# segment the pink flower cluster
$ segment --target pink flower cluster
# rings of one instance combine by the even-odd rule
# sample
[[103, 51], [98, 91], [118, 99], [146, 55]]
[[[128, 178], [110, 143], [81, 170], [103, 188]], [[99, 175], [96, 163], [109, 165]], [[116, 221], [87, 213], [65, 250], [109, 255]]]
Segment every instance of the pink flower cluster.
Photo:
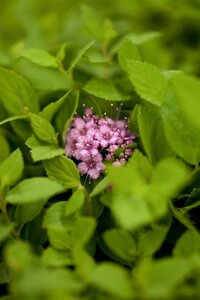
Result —
[[127, 127], [126, 120], [114, 120], [106, 116], [102, 118], [94, 114], [92, 108], [86, 108], [83, 117], [75, 116], [72, 122], [72, 126], [67, 130], [66, 144], [65, 146], [66, 156], [73, 158], [77, 162], [80, 173], [88, 175], [90, 179], [97, 179], [102, 171], [105, 167], [104, 160], [109, 160], [113, 161], [113, 165], [116, 166], [123, 165], [132, 154], [132, 150], [130, 147], [135, 137]]

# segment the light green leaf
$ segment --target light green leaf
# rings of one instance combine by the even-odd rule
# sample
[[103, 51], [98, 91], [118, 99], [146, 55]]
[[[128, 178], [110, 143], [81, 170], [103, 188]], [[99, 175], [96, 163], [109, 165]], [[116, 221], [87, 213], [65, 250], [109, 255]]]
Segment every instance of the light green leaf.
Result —
[[113, 193], [113, 197], [111, 209], [118, 222], [125, 228], [129, 230], [133, 230], [143, 225], [152, 223], [166, 214], [168, 210], [168, 202], [170, 198], [176, 196], [180, 189], [184, 187], [188, 179], [189, 175], [188, 169], [186, 167], [183, 162], [170, 158], [160, 161], [153, 171], [147, 159], [139, 152], [135, 151], [129, 162], [125, 166], [111, 169], [108, 176], [115, 187]]
[[55, 157], [59, 156], [65, 153], [65, 150], [61, 148], [57, 148], [53, 145], [45, 145], [43, 146], [39, 146], [32, 148], [30, 152], [34, 162], [37, 162], [43, 160], [51, 159]]
[[128, 66], [128, 70], [127, 70], [131, 81], [140, 97], [149, 102], [157, 106], [160, 106], [164, 99], [167, 91], [167, 81], [160, 71], [154, 66], [150, 64], [145, 62], [135, 61], [129, 61]]
[[14, 223], [10, 223], [12, 224], [0, 224], [0, 246], [1, 244], [1, 243], [5, 241], [8, 237], [10, 237], [14, 228]]
[[53, 144], [57, 145], [57, 136], [55, 131], [53, 127], [48, 120], [45, 119], [36, 114], [32, 114], [30, 115], [31, 121], [31, 125], [33, 129], [36, 136], [41, 140], [49, 144]]
[[49, 67], [43, 67], [33, 63], [27, 60], [22, 58], [18, 63], [18, 65], [20, 72], [23, 76], [29, 80], [34, 87], [35, 88], [41, 92], [47, 92], [62, 91], [66, 91], [70, 89], [70, 82], [68, 77], [67, 74], [66, 74], [62, 72], [58, 69]]
[[66, 203], [65, 212], [65, 216], [70, 216], [70, 215], [75, 213], [79, 210], [80, 210], [84, 203], [85, 195], [83, 189], [77, 189], [68, 200]]
[[30, 48], [22, 51], [19, 56], [24, 58], [32, 62], [33, 63], [38, 65], [44, 67], [58, 68], [58, 64], [56, 58], [48, 53], [48, 52], [42, 49], [38, 49]]
[[54, 145], [48, 145], [43, 142], [39, 141], [33, 134], [31, 137], [30, 136], [26, 142], [26, 144], [31, 150], [31, 155], [34, 162], [40, 161], [42, 160], [51, 159], [57, 156], [63, 155], [65, 151], [64, 148], [58, 148]]
[[91, 79], [85, 86], [83, 89], [90, 94], [91, 94], [97, 97], [102, 98], [106, 100], [117, 101], [121, 101], [130, 99], [130, 95], [125, 94], [119, 90], [113, 82], [109, 80], [95, 79]]
[[175, 258], [177, 259], [171, 258], [166, 258], [164, 259], [160, 259], [155, 261], [151, 261], [145, 260], [140, 264], [138, 269], [136, 269], [134, 275], [138, 278], [138, 282], [143, 282], [142, 291], [145, 298], [150, 299], [172, 299], [173, 291], [176, 288], [178, 288], [178, 285], [185, 280], [191, 271], [192, 271], [193, 267], [189, 261], [181, 259]]
[[63, 184], [66, 188], [70, 189], [71, 188], [78, 187], [81, 185], [80, 182], [80, 175], [78, 170], [75, 164], [72, 160], [68, 158], [63, 156], [60, 156], [44, 162], [44, 166], [47, 173], [48, 177], [54, 180], [58, 181]]
[[134, 293], [132, 285], [127, 271], [119, 265], [109, 262], [105, 262], [98, 264], [94, 270], [91, 274], [90, 278], [88, 279], [88, 283], [92, 284], [95, 287], [110, 294], [114, 297], [120, 297], [124, 299], [133, 299], [134, 295]]
[[92, 41], [90, 42], [81, 49], [77, 54], [75, 58], [71, 61], [68, 71], [72, 71], [84, 55], [87, 51], [89, 49], [94, 45], [94, 41]]
[[21, 178], [23, 173], [24, 165], [22, 154], [20, 150], [18, 149], [11, 153], [9, 157], [4, 160], [0, 166], [0, 185], [2, 190], [5, 186], [11, 186], [15, 185], [20, 178]]
[[182, 158], [188, 163], [193, 165], [197, 165], [200, 160], [200, 140], [199, 129], [188, 122], [184, 115], [180, 109], [180, 105], [178, 102], [176, 96], [171, 89], [162, 105], [161, 109], [161, 113], [163, 121], [166, 136], [169, 143], [173, 150]]
[[116, 256], [125, 261], [131, 263], [135, 260], [135, 257], [137, 254], [136, 244], [134, 240], [128, 232], [122, 229], [120, 229], [114, 228], [116, 229], [111, 229], [107, 231], [103, 234], [103, 237], [107, 246]]
[[88, 6], [86, 5], [82, 5], [81, 8], [81, 12], [84, 24], [89, 33], [96, 39], [100, 41], [103, 39], [103, 27], [102, 29], [103, 22], [101, 18]]
[[138, 116], [138, 121], [139, 131], [143, 146], [151, 162], [154, 164], [160, 160], [161, 159], [166, 157], [173, 156], [173, 152], [165, 136], [165, 134], [163, 126], [162, 121], [158, 115], [153, 114], [153, 112], [149, 110], [142, 106], [139, 107]]
[[28, 117], [23, 115], [22, 116], [18, 116], [10, 117], [4, 120], [0, 121], [0, 126], [5, 124], [9, 122], [11, 122], [17, 120], [24, 119]]
[[175, 249], [174, 247], [173, 252], [174, 256], [178, 257], [182, 257], [187, 259], [189, 257], [196, 254], [200, 256], [200, 236], [199, 232], [192, 230], [188, 230], [184, 233], [183, 233], [176, 244]]
[[7, 111], [11, 116], [15, 115], [19, 116], [20, 115], [26, 114], [28, 110], [37, 113], [39, 109], [38, 105], [38, 101], [37, 97], [30, 84], [22, 77], [18, 75], [13, 72], [3, 68], [0, 68], [0, 98], [3, 104]]
[[132, 60], [140, 60], [140, 56], [138, 52], [137, 48], [134, 44], [129, 38], [128, 36], [123, 39], [123, 40], [118, 51], [118, 58], [120, 66], [126, 71], [128, 67], [129, 61]]
[[183, 114], [187, 119], [190, 122], [195, 126], [197, 126], [199, 130], [200, 128], [200, 105], [199, 101], [200, 89], [200, 80], [190, 75], [184, 74], [180, 74], [180, 75], [173, 77], [171, 81], [173, 90], [176, 97], [177, 103], [181, 109], [183, 113]]
[[131, 42], [135, 45], [141, 45], [152, 40], [161, 36], [160, 32], [152, 31], [148, 31], [150, 32], [138, 33], [132, 33], [128, 34], [128, 37]]
[[66, 202], [61, 201], [63, 202], [58, 202], [54, 204], [46, 211], [43, 221], [43, 227], [48, 230], [47, 231], [50, 242], [53, 247], [57, 249], [62, 250], [71, 249], [71, 238], [70, 234], [71, 228], [67, 228], [64, 222], [65, 218], [65, 214], [64, 216]]
[[56, 182], [45, 177], [34, 177], [36, 178], [25, 179], [22, 181], [7, 194], [6, 199], [8, 203], [15, 204], [25, 204], [32, 203], [40, 201], [46, 201], [51, 197], [55, 196], [55, 195], [63, 192], [63, 186]]
[[57, 250], [51, 247], [49, 247], [45, 249], [42, 254], [42, 261], [45, 266], [50, 267], [58, 267], [69, 266], [73, 264], [73, 261], [71, 256], [70, 251], [64, 250], [66, 251]]

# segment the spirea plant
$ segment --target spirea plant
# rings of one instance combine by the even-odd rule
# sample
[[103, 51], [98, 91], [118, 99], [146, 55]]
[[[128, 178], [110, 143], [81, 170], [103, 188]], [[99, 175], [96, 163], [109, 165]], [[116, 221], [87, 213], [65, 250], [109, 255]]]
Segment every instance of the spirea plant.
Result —
[[159, 300], [200, 299], [200, 125], [199, 36], [199, 1], [146, 0], [142, 1], [115, 0], [87, 1], [53, 0], [9, 0], [1, 2], [0, 19], [0, 300]]

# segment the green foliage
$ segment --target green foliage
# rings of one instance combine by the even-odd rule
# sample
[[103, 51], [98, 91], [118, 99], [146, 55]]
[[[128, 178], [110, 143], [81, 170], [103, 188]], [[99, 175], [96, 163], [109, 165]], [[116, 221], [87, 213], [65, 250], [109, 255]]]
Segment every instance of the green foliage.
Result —
[[170, 90], [161, 108], [161, 113], [164, 125], [166, 135], [167, 139], [171, 146], [174, 151], [181, 157], [190, 164], [197, 165], [200, 159], [200, 155], [199, 146], [200, 145], [199, 130], [196, 126], [192, 126], [188, 121], [185, 116], [180, 110], [176, 95], [172, 90]]
[[30, 85], [25, 79], [18, 75], [13, 72], [3, 68], [1, 68], [0, 71], [0, 82], [1, 90], [0, 88], [1, 96], [0, 98], [3, 105], [7, 111], [11, 116], [14, 115], [19, 115], [24, 114], [29, 110], [33, 112], [38, 112], [39, 106], [38, 108], [38, 103], [36, 94]]
[[81, 186], [80, 185], [80, 176], [78, 170], [76, 166], [72, 160], [66, 157], [62, 156], [58, 156], [58, 157], [52, 159], [44, 162], [44, 166], [46, 170], [47, 174], [49, 178], [60, 182], [68, 189]]
[[18, 149], [17, 149], [6, 159], [1, 163], [0, 168], [0, 180], [1, 190], [2, 190], [7, 186], [11, 186], [15, 185], [17, 181], [21, 178], [23, 173], [24, 165], [22, 154], [20, 150]]
[[159, 162], [153, 170], [152, 167], [146, 157], [137, 151], [124, 167], [120, 168], [112, 168], [110, 171], [110, 180], [115, 186], [115, 190], [113, 195], [112, 210], [114, 215], [120, 224], [125, 228], [133, 230], [142, 225], [145, 225], [150, 223], [166, 214], [168, 209], [168, 201], [178, 193], [188, 178], [188, 171], [186, 167], [182, 162], [172, 158], [165, 159]]
[[[161, 159], [166, 157], [173, 156], [173, 152], [165, 136], [165, 134], [162, 121], [159, 115], [148, 109], [142, 106], [140, 106], [138, 112], [138, 123], [139, 131], [142, 143], [145, 151], [148, 157], [152, 163], [155, 163]], [[154, 141], [152, 144], [152, 140]]]
[[130, 96], [125, 94], [119, 90], [113, 82], [108, 80], [92, 79], [85, 85], [84, 90], [90, 94], [91, 94], [97, 97], [105, 99], [105, 100], [118, 101], [126, 100], [130, 99]]
[[[200, 206], [200, 108], [199, 59], [200, 5], [198, 0], [145, 0], [141, 1], [119, 0], [76, 0], [2, 0], [0, 14], [0, 299], [5, 300], [114, 300], [160, 300], [199, 299], [200, 275], [200, 222], [199, 218]], [[83, 116], [84, 108], [93, 107], [94, 114], [99, 117], [106, 116], [115, 120], [127, 119], [127, 125], [135, 137], [132, 155], [123, 166], [113, 167], [112, 161], [104, 160], [105, 168], [97, 180], [91, 180], [78, 172], [78, 162], [65, 155], [66, 135], [75, 115]], [[116, 150], [115, 155], [123, 155], [121, 148]]]
[[41, 49], [25, 49], [20, 53], [20, 57], [22, 57], [40, 66], [45, 67], [58, 68], [58, 65], [56, 60], [55, 57], [54, 57], [47, 52]]
[[45, 177], [36, 177], [34, 178], [26, 179], [22, 181], [16, 186], [6, 195], [6, 199], [8, 203], [15, 204], [26, 204], [34, 202], [47, 200], [51, 197], [62, 192], [63, 190], [63, 186], [56, 182]]
[[127, 70], [131, 81], [134, 86], [136, 91], [140, 96], [143, 99], [157, 106], [160, 106], [163, 101], [164, 100], [167, 89], [167, 82], [166, 80], [160, 71], [154, 66], [145, 62], [144, 63], [136, 60], [137, 61], [129, 61], [128, 64], [128, 70]]

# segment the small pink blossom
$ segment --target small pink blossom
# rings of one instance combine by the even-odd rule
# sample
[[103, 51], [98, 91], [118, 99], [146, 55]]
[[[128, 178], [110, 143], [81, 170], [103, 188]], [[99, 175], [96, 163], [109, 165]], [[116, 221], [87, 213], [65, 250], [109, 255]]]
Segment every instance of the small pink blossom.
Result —
[[[79, 172], [88, 176], [93, 180], [98, 178], [105, 167], [103, 160], [107, 160], [114, 161], [113, 166], [120, 166], [126, 163], [126, 160], [132, 155], [133, 151], [129, 145], [132, 144], [135, 137], [127, 128], [127, 124], [126, 120], [114, 120], [106, 116], [103, 118], [93, 114], [93, 108], [85, 108], [84, 115], [82, 118], [76, 115], [73, 120], [71, 127], [67, 132], [65, 148], [65, 155], [75, 160], [78, 166]], [[120, 148], [120, 153], [115, 152]]]

